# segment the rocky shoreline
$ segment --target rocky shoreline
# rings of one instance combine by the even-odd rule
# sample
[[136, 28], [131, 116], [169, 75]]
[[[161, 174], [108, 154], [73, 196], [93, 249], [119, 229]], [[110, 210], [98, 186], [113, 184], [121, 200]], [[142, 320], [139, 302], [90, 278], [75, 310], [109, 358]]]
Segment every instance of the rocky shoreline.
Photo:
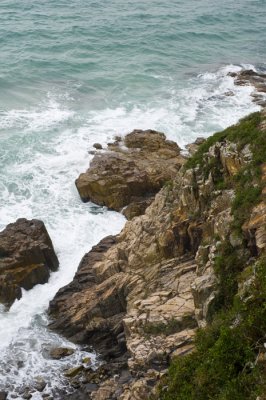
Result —
[[[233, 222], [232, 205], [235, 197], [234, 178], [246, 166], [252, 162], [252, 153], [248, 144], [240, 150], [238, 144], [227, 140], [214, 142], [205, 153], [202, 166], [189, 168], [185, 166], [178, 171], [172, 181], [165, 184], [143, 215], [133, 218], [117, 237], [107, 237], [85, 255], [72, 282], [57, 293], [49, 308], [50, 317], [55, 320], [49, 326], [74, 341], [93, 345], [106, 363], [99, 371], [98, 382], [91, 387], [91, 370], [81, 370], [75, 381], [80, 391], [69, 398], [116, 399], [144, 399], [155, 393], [158, 381], [166, 374], [169, 363], [174, 357], [185, 355], [193, 351], [193, 339], [197, 328], [205, 326], [211, 319], [218, 295], [218, 279], [215, 273], [214, 262], [221, 243], [229, 238], [230, 245], [240, 253], [261, 254], [265, 252], [265, 201], [259, 204], [260, 218], [256, 217], [256, 207], [251, 214], [251, 218], [242, 226], [245, 242], [236, 236], [231, 227]], [[219, 182], [228, 182], [228, 188], [224, 188]]]
[[[162, 132], [135, 130], [122, 139], [118, 137], [103, 151], [100, 144], [95, 144], [95, 155], [89, 169], [78, 177], [76, 185], [82, 201], [91, 201], [117, 211], [122, 211], [128, 221], [119, 235], [104, 238], [83, 257], [72, 282], [59, 290], [49, 306], [50, 328], [76, 343], [91, 346], [98, 352], [102, 365], [95, 371], [88, 365], [76, 365], [66, 373], [74, 393], [62, 395], [62, 399], [125, 400], [143, 400], [151, 397], [160, 399], [160, 382], [164, 382], [170, 363], [177, 358], [192, 354], [195, 348], [194, 340], [197, 330], [210, 324], [221, 300], [221, 277], [217, 272], [216, 262], [226, 242], [243, 260], [242, 270], [264, 256], [266, 251], [266, 170], [265, 163], [259, 163], [260, 176], [250, 182], [258, 188], [257, 198], [246, 205], [249, 214], [238, 215], [235, 206], [239, 193], [238, 181], [243, 171], [252, 171], [254, 163], [254, 144], [231, 132], [230, 128], [206, 140], [200, 139], [187, 147], [189, 154], [183, 155], [178, 145], [166, 139]], [[48, 234], [42, 221], [20, 219], [0, 233], [0, 302], [10, 307], [14, 300], [21, 298], [21, 288], [30, 289], [36, 284], [48, 282], [49, 271], [58, 269], [58, 261]], [[255, 87], [254, 102], [265, 107], [266, 76], [252, 71], [244, 71], [233, 75], [236, 85], [251, 85]], [[263, 134], [266, 128], [266, 109], [259, 114], [259, 125], [255, 128]], [[248, 132], [249, 122], [242, 121], [236, 126], [238, 131]], [[68, 356], [68, 349], [54, 351], [54, 357]]]

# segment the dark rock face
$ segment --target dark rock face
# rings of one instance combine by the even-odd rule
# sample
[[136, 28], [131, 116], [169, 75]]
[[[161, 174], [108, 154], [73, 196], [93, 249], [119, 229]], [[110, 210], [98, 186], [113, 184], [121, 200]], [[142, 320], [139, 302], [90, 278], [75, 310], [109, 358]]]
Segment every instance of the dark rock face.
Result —
[[89, 169], [84, 173], [82, 173], [76, 181], [76, 185], [81, 198], [85, 202], [90, 200], [100, 205], [104, 205], [112, 209], [119, 211], [124, 207], [135, 202], [134, 211], [128, 213], [128, 217], [138, 215], [143, 212], [149, 202], [165, 183], [173, 178], [185, 160], [180, 154], [180, 149], [176, 143], [166, 140], [165, 134], [151, 130], [135, 130], [126, 136], [123, 143], [117, 140], [113, 143], [109, 144], [109, 151], [105, 153], [96, 154], [92, 161]]
[[50, 356], [53, 360], [54, 359], [58, 360], [71, 355], [74, 353], [74, 349], [62, 347], [57, 347], [59, 348], [55, 348], [50, 351]]
[[265, 96], [266, 90], [266, 74], [258, 73], [253, 70], [243, 70], [237, 73], [236, 72], [230, 73], [228, 75], [234, 78], [235, 82], [236, 85], [240, 86], [244, 86], [249, 85], [253, 86], [256, 90], [255, 92], [251, 94], [255, 103], [263, 107], [266, 107], [266, 100]]
[[21, 288], [29, 290], [37, 284], [42, 284], [47, 282], [51, 271], [57, 270], [59, 263], [52, 244], [51, 240], [43, 222], [38, 220], [34, 220], [18, 219], [15, 223], [9, 224], [0, 234], [0, 302], [9, 307], [17, 299], [21, 299]]
[[[116, 242], [116, 237], [110, 236], [104, 239], [88, 253], [83, 257], [73, 281], [68, 285], [60, 289], [50, 304], [49, 313], [54, 320], [50, 325], [50, 327], [70, 338], [73, 342], [91, 344], [102, 354], [106, 356], [118, 355], [124, 352], [123, 341], [119, 334], [123, 331], [122, 324], [122, 319], [125, 314], [126, 308], [123, 279], [115, 281], [110, 276], [110, 281], [105, 281], [94, 269], [94, 265], [101, 261], [106, 251], [112, 247]], [[88, 308], [83, 305], [88, 303]]]

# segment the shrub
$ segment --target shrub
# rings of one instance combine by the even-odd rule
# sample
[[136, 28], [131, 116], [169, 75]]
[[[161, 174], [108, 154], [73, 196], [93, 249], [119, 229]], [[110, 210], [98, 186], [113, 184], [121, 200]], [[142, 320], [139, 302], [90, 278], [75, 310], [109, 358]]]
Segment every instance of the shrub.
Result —
[[255, 400], [257, 396], [265, 390], [266, 385], [265, 366], [256, 362], [259, 351], [263, 351], [263, 344], [265, 340], [266, 326], [266, 260], [262, 259], [254, 267], [254, 277], [243, 299], [236, 295], [234, 304], [228, 312], [220, 312], [209, 327], [198, 331], [195, 343], [196, 349], [193, 353], [182, 358], [176, 358], [170, 367], [167, 380], [160, 385], [160, 400], [204, 400], [208, 399], [217, 400]]

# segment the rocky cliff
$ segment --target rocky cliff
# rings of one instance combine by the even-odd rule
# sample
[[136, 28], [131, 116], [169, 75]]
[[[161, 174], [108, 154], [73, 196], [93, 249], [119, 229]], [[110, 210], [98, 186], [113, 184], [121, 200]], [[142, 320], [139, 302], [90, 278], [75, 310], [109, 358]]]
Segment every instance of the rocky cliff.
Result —
[[[90, 369], [81, 371], [74, 384], [79, 387], [79, 398], [106, 399], [146, 399], [152, 394], [157, 397], [158, 383], [172, 360], [193, 352], [195, 332], [211, 323], [219, 310], [229, 309], [239, 288], [238, 276], [249, 266], [264, 257], [266, 245], [266, 169], [265, 112], [254, 114], [222, 132], [216, 134], [201, 144], [194, 154], [164, 185], [143, 215], [138, 216], [127, 222], [121, 233], [115, 237], [107, 237], [84, 256], [72, 283], [61, 289], [50, 304], [51, 327], [76, 342], [89, 344], [95, 347], [107, 364], [101, 368], [97, 378]], [[195, 397], [177, 397], [176, 387], [174, 396], [165, 398], [188, 399]], [[170, 384], [166, 379], [165, 384], [166, 392]]]

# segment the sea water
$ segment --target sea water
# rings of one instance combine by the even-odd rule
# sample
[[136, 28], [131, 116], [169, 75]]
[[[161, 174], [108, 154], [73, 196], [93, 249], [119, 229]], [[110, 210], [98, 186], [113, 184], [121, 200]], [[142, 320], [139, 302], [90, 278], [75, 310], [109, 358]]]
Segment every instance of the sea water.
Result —
[[[24, 293], [22, 299], [14, 304], [9, 312], [0, 309], [0, 389], [7, 390], [19, 399], [21, 387], [31, 384], [38, 375], [47, 381], [46, 391], [53, 392], [66, 386], [63, 369], [80, 363], [85, 351], [47, 329], [48, 320], [46, 312], [49, 303], [59, 288], [71, 281], [82, 256], [104, 236], [118, 233], [126, 222], [123, 216], [91, 203], [83, 204], [78, 195], [74, 183], [80, 172], [85, 171], [92, 157], [89, 153], [96, 141], [106, 146], [116, 135], [124, 135], [134, 129], [156, 129], [163, 132], [182, 147], [199, 137], [205, 137], [228, 126], [259, 107], [253, 103], [251, 95], [253, 88], [236, 86], [227, 72], [250, 68], [266, 72], [265, 0], [241, 0], [217, 2], [208, 0], [129, 0], [47, 0], [40, 2], [33, 0], [1, 0], [0, 5], [0, 230], [20, 217], [38, 218], [44, 221], [52, 239], [60, 261], [60, 269], [51, 275], [49, 282]], [[62, 345], [76, 348], [74, 355], [61, 361], [49, 360], [49, 348]], [[33, 399], [41, 398], [39, 394], [34, 394]]]

